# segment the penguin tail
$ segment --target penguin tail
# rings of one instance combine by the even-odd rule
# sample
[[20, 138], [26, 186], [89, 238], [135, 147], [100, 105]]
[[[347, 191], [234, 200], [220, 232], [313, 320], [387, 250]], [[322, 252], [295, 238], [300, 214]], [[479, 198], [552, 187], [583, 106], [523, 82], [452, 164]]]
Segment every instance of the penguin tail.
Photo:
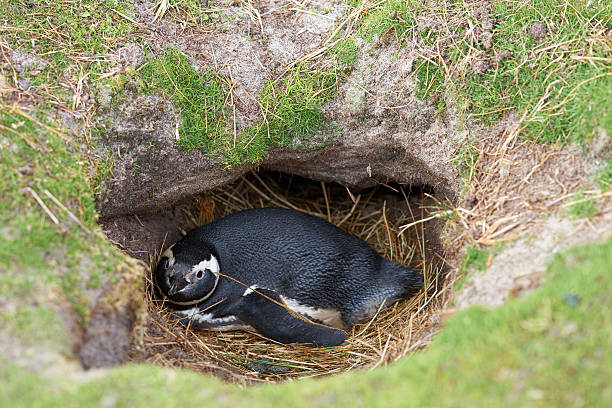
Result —
[[361, 301], [346, 318], [347, 323], [349, 327], [355, 324], [364, 322], [372, 317], [382, 306], [386, 307], [402, 299], [409, 298], [413, 296], [423, 288], [424, 282], [423, 275], [414, 270], [380, 257], [381, 261], [378, 269], [380, 273], [376, 282], [372, 285], [374, 288], [373, 293], [361, 299]]
[[398, 297], [400, 298], [409, 297], [415, 294], [423, 288], [424, 282], [424, 278], [422, 274], [414, 270], [385, 259], [384, 261], [383, 270], [385, 272], [384, 276], [391, 277], [391, 281], [395, 287], [401, 288], [402, 293]]

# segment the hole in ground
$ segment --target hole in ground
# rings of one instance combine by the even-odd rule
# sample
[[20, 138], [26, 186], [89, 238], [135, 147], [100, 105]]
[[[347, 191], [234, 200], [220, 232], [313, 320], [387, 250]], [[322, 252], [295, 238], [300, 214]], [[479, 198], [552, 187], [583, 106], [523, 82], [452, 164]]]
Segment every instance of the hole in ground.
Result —
[[[104, 229], [113, 241], [131, 255], [144, 261], [150, 266], [146, 288], [148, 314], [143, 347], [130, 351], [130, 361], [149, 362], [169, 367], [183, 367], [219, 376], [228, 381], [244, 384], [275, 381], [298, 377], [327, 375], [359, 368], [372, 367], [392, 362], [427, 345], [438, 328], [437, 309], [444, 303], [447, 293], [442, 284], [446, 269], [443, 250], [439, 237], [443, 224], [442, 220], [419, 222], [435, 209], [434, 191], [426, 186], [412, 187], [400, 184], [382, 185], [364, 190], [350, 190], [336, 183], [325, 183], [283, 173], [262, 171], [244, 176], [234, 183], [203, 194], [157, 215], [124, 217], [104, 224]], [[150, 280], [151, 270], [163, 249], [178, 240], [183, 232], [243, 209], [272, 206], [296, 209], [325, 219], [367, 242], [381, 255], [424, 273], [427, 289], [413, 298], [403, 300], [390, 307], [380, 310], [372, 320], [351, 329], [345, 346], [325, 349], [317, 349], [275, 344], [254, 333], [193, 331], [181, 325], [157, 302], [153, 301]], [[404, 225], [413, 225], [401, 233]]]

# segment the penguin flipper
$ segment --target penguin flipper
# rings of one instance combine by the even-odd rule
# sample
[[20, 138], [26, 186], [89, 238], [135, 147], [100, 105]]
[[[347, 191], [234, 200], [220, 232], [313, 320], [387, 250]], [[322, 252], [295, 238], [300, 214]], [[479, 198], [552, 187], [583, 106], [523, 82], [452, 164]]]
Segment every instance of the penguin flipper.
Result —
[[346, 338], [347, 334], [343, 331], [312, 322], [289, 309], [275, 291], [260, 288], [242, 296], [241, 301], [236, 304], [233, 314], [266, 337], [284, 344], [295, 343], [302, 343], [309, 346], [318, 347], [327, 347], [340, 345]]

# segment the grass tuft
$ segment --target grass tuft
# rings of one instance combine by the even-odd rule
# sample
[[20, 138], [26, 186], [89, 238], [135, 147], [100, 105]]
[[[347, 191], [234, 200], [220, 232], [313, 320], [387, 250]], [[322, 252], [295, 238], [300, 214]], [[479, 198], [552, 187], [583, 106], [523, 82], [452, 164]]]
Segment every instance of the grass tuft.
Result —
[[604, 191], [608, 191], [612, 183], [612, 159], [609, 159], [604, 162], [604, 164], [596, 173], [596, 181], [600, 188]]
[[[364, 13], [358, 35], [367, 41], [381, 40], [391, 35], [401, 42], [408, 39], [417, 39], [419, 57], [416, 62], [417, 98], [428, 98], [441, 110], [445, 108], [443, 95], [452, 96], [463, 114], [485, 123], [492, 123], [513, 110], [522, 121], [524, 137], [543, 143], [586, 142], [596, 134], [598, 126], [612, 132], [612, 113], [609, 101], [612, 96], [612, 46], [606, 34], [612, 9], [610, 3], [605, 1], [579, 2], [540, 0], [523, 4], [508, 0], [495, 0], [490, 6], [480, 7], [458, 2], [446, 3], [425, 8], [416, 2], [392, 1], [379, 2]], [[534, 25], [541, 24], [544, 29], [536, 36], [532, 31]], [[427, 23], [426, 28], [418, 27], [417, 21]]]
[[[306, 144], [327, 122], [321, 106], [335, 96], [337, 89], [337, 77], [334, 71], [326, 70], [313, 70], [303, 64], [298, 64], [289, 75], [276, 82], [272, 81], [268, 82], [261, 91], [260, 102], [262, 109], [263, 120], [245, 133], [244, 144], [240, 147], [246, 151], [248, 161], [256, 162], [266, 153], [269, 146], [274, 145], [281, 146], [290, 145], [296, 147]], [[246, 150], [250, 144], [254, 144], [253, 148]]]
[[567, 215], [574, 219], [581, 218], [587, 218], [595, 214], [599, 211], [598, 207], [593, 199], [586, 197], [584, 193], [580, 192], [573, 195], [571, 199], [572, 204], [568, 207], [567, 211]]
[[327, 122], [321, 106], [336, 95], [337, 88], [337, 77], [334, 71], [325, 68], [313, 69], [303, 64], [298, 64], [285, 76], [275, 81], [269, 81], [264, 85], [258, 100], [261, 110], [261, 118], [251, 128], [235, 129], [232, 116], [232, 100], [230, 82], [210, 68], [201, 72], [192, 67], [187, 57], [171, 48], [164, 54], [147, 62], [141, 72], [146, 92], [161, 90], [171, 95], [180, 110], [182, 118], [177, 145], [189, 150], [198, 149], [207, 155], [220, 157], [223, 163], [228, 167], [246, 162], [257, 162], [274, 146], [319, 146], [311, 140], [324, 127]]
[[462, 268], [464, 271], [471, 267], [477, 270], [483, 271], [486, 267], [489, 260], [492, 254], [489, 250], [476, 247], [467, 247], [463, 259]]
[[328, 55], [335, 57], [337, 65], [340, 69], [344, 69], [351, 66], [355, 64], [359, 56], [359, 50], [357, 46], [354, 38], [348, 37], [339, 41], [327, 51]]
[[142, 70], [142, 79], [145, 83], [149, 91], [160, 89], [170, 95], [182, 114], [182, 122], [179, 130], [180, 136], [177, 144], [186, 149], [200, 149], [207, 152], [213, 153], [229, 141], [229, 109], [227, 105], [229, 88], [227, 83], [210, 68], [202, 72], [195, 70], [185, 56], [175, 49], [169, 49], [165, 54], [148, 62]]
[[452, 163], [460, 169], [463, 182], [467, 187], [470, 183], [475, 171], [476, 164], [480, 154], [476, 146], [474, 141], [463, 145], [454, 153]]

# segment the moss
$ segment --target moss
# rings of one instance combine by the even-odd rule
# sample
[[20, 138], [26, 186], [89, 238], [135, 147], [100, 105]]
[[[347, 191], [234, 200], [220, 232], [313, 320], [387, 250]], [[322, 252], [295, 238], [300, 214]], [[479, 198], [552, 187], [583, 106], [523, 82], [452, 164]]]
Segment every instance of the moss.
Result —
[[171, 95], [181, 112], [182, 122], [179, 132], [178, 145], [188, 150], [197, 149], [210, 156], [220, 157], [227, 167], [245, 162], [257, 162], [266, 154], [271, 146], [303, 145], [327, 124], [321, 106], [336, 94], [337, 80], [336, 74], [329, 70], [313, 70], [304, 65], [298, 65], [286, 76], [276, 81], [270, 81], [265, 84], [259, 96], [259, 104], [262, 108], [261, 118], [254, 126], [235, 133], [231, 130], [230, 104], [229, 88], [225, 80], [211, 69], [200, 72], [193, 68], [187, 58], [177, 50], [171, 49], [161, 56], [145, 63], [142, 73], [146, 93], [161, 90]]
[[[26, 114], [0, 107], [0, 127], [3, 132], [2, 149], [9, 152], [0, 163], [0, 176], [4, 181], [0, 187], [0, 222], [2, 226], [2, 244], [0, 248], [0, 268], [7, 273], [19, 276], [25, 271], [30, 275], [36, 276], [36, 285], [30, 285], [28, 280], [13, 279], [4, 281], [6, 291], [14, 283], [14, 289], [19, 289], [26, 298], [34, 296], [41, 289], [39, 285], [59, 288], [72, 307], [80, 314], [82, 323], [86, 323], [91, 300], [87, 294], [89, 290], [97, 287], [104, 281], [112, 281], [116, 262], [122, 258], [117, 249], [108, 246], [97, 225], [94, 198], [89, 185], [83, 157], [64, 142], [67, 137], [53, 128]], [[80, 220], [82, 228], [71, 219], [67, 211]], [[20, 306], [29, 307], [27, 301]], [[19, 306], [15, 313], [21, 313]]]

